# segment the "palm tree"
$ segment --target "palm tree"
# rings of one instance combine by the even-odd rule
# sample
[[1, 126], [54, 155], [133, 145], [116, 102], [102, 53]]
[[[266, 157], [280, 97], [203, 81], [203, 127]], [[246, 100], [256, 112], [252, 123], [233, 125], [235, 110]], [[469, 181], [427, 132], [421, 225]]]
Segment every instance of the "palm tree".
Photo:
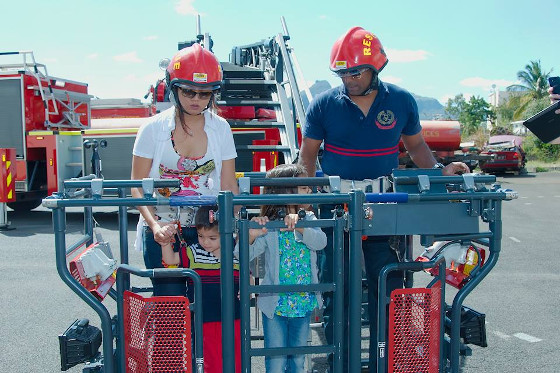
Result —
[[526, 65], [524, 70], [518, 71], [517, 77], [521, 84], [515, 84], [507, 87], [507, 91], [516, 92], [510, 99], [518, 108], [514, 113], [514, 119], [519, 119], [521, 118], [530, 102], [534, 100], [539, 100], [547, 96], [548, 85], [547, 80], [553, 70], [546, 72], [543, 71], [540, 60], [531, 61]]

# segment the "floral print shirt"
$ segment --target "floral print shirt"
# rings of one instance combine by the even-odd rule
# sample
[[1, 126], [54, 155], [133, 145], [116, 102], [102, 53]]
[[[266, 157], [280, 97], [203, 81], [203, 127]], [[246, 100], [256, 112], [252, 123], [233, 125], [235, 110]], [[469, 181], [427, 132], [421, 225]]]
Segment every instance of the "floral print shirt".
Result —
[[[284, 231], [278, 233], [279, 245], [279, 254], [280, 258], [279, 265], [279, 284], [308, 284], [312, 283], [310, 251], [304, 243], [296, 241], [295, 236], [293, 231]], [[309, 312], [317, 307], [317, 301], [314, 293], [302, 292], [290, 292], [288, 293], [280, 293], [275, 313], [278, 315], [286, 317], [303, 317]]]

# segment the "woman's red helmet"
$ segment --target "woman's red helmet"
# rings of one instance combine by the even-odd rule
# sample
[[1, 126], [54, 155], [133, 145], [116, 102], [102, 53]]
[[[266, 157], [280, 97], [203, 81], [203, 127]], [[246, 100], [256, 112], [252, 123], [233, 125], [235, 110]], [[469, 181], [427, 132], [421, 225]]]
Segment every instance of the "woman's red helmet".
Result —
[[338, 39], [334, 44], [331, 51], [330, 62], [330, 69], [336, 73], [343, 73], [355, 71], [366, 67], [371, 68], [378, 74], [388, 62], [387, 57], [380, 41], [374, 34], [367, 31], [360, 27], [353, 27]]
[[167, 86], [172, 90], [175, 86], [184, 85], [206, 88], [210, 88], [215, 91], [220, 88], [222, 81], [223, 75], [220, 63], [214, 54], [208, 50], [203, 48], [197, 42], [191, 46], [181, 49], [172, 59], [167, 68], [166, 75]]

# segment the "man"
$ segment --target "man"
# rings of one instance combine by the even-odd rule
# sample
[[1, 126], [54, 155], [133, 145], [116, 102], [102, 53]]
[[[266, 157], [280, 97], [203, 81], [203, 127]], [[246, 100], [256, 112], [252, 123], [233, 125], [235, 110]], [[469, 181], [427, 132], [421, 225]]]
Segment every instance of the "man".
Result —
[[[324, 92], [315, 98], [308, 108], [300, 154], [300, 161], [306, 168], [309, 176], [315, 174], [317, 156], [320, 146], [324, 142], [322, 169], [326, 175], [337, 175], [344, 179], [355, 180], [374, 179], [388, 175], [398, 166], [399, 142], [401, 138], [414, 163], [421, 168], [442, 168], [444, 175], [470, 172], [464, 163], [455, 162], [445, 166], [437, 162], [422, 136], [417, 105], [411, 94], [397, 86], [381, 82], [377, 76], [389, 61], [378, 38], [373, 34], [360, 27], [353, 27], [335, 42], [331, 52], [330, 68], [342, 81], [342, 85]], [[403, 247], [404, 241], [401, 237], [369, 237], [362, 242], [368, 285], [368, 294], [371, 340], [376, 341], [377, 331], [377, 282], [380, 269], [387, 264], [399, 261], [397, 251]], [[332, 282], [332, 234], [328, 234], [331, 243], [325, 248], [326, 262], [321, 274], [323, 282]], [[332, 294], [325, 294], [325, 316], [327, 341], [332, 344], [332, 329], [330, 317], [332, 312]], [[403, 273], [393, 272], [388, 279], [388, 295], [394, 288], [403, 288]], [[376, 355], [375, 342], [370, 345], [370, 372], [376, 372]], [[323, 210], [322, 217], [331, 217], [330, 206]], [[344, 352], [346, 368], [348, 353]], [[345, 264], [345, 279], [349, 273]]]
[[[560, 94], [554, 93], [553, 92], [554, 87], [550, 87], [549, 90], [548, 90], [551, 103], [552, 104], [560, 100]], [[560, 109], [558, 109], [554, 112], [557, 114], [560, 114]]]

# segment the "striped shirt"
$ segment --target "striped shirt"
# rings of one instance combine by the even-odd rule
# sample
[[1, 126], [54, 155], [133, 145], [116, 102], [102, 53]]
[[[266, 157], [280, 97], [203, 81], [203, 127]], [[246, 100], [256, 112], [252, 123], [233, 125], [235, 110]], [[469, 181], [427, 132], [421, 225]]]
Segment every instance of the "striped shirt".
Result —
[[[203, 322], [214, 322], [221, 321], [221, 300], [220, 277], [220, 270], [221, 264], [220, 259], [205, 250], [197, 243], [186, 247], [182, 247], [180, 251], [180, 267], [191, 269], [198, 273], [201, 279], [202, 285]], [[240, 308], [239, 299], [237, 295], [239, 291], [239, 261], [234, 257], [234, 272], [235, 316], [236, 319], [240, 318]], [[190, 301], [193, 301], [194, 288], [190, 280], [187, 283], [188, 287], [187, 294]]]

